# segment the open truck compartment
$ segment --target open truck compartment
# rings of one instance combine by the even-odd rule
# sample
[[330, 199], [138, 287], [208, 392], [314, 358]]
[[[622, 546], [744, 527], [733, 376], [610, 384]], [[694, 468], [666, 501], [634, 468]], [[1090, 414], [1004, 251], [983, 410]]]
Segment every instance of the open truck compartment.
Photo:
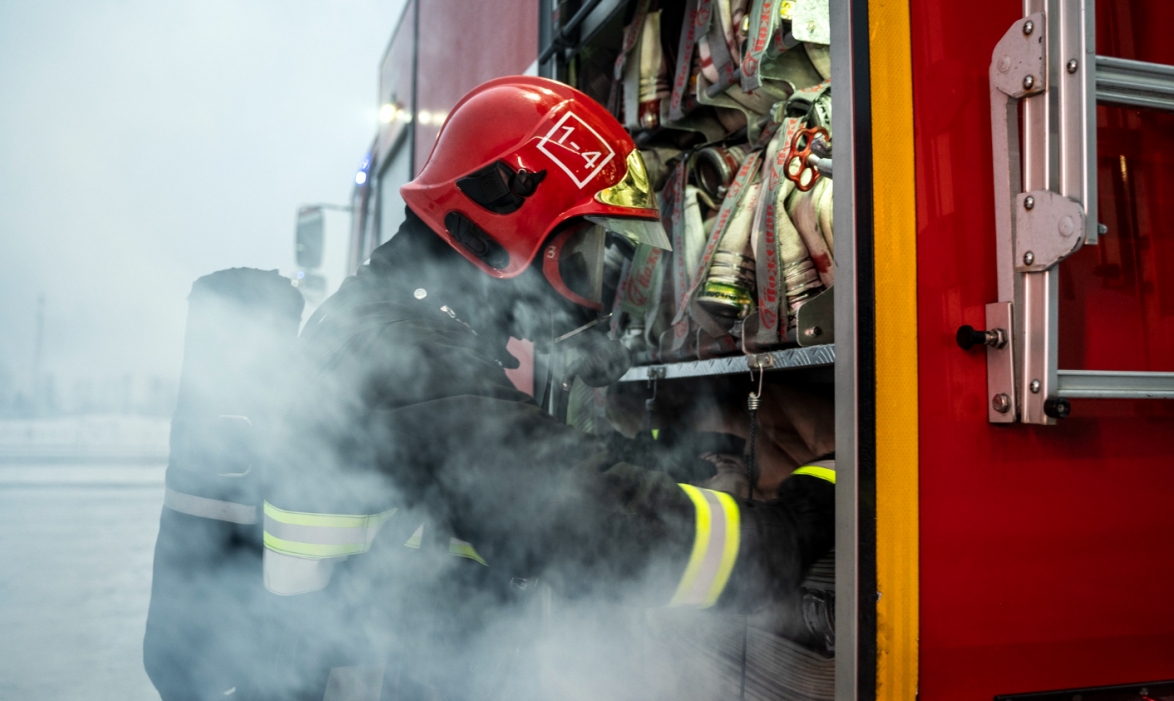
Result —
[[[720, 454], [714, 476], [700, 477], [693, 483], [755, 499], [767, 499], [793, 469], [834, 454], [834, 253], [832, 175], [833, 152], [830, 26], [826, 3], [727, 3], [706, 1], [658, 3], [598, 2], [562, 7], [539, 58], [550, 76], [570, 83], [608, 107], [631, 132], [639, 148], [673, 248], [671, 252], [646, 247], [614, 252], [618, 262], [604, 287], [612, 334], [628, 347], [635, 364], [615, 386], [595, 390], [576, 382], [547, 406], [583, 430], [695, 443], [697, 451]], [[671, 696], [682, 699], [761, 698], [833, 699], [834, 695], [835, 557], [820, 561], [794, 598], [750, 615], [679, 610], [649, 610], [635, 636], [657, 680], [647, 679], [650, 690], [671, 681]]]

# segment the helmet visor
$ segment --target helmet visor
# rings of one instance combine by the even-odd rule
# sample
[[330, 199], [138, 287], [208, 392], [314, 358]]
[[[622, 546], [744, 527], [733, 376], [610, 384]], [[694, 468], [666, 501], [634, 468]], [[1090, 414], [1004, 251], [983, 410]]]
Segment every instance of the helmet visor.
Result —
[[642, 244], [665, 250], [672, 250], [668, 236], [659, 220], [589, 216], [585, 218], [598, 225], [607, 232], [615, 234], [629, 240], [634, 244]]

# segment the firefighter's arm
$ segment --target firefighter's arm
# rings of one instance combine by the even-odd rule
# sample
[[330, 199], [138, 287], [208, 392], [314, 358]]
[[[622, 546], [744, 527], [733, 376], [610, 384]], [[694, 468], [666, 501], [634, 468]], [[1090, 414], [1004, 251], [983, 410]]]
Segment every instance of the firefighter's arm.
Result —
[[820, 467], [802, 468], [784, 482], [776, 499], [764, 503], [738, 499], [728, 494], [684, 484], [673, 484], [666, 476], [623, 464], [608, 469], [604, 474], [618, 498], [624, 501], [624, 510], [658, 524], [656, 530], [639, 523], [628, 524], [638, 533], [628, 534], [626, 540], [639, 542], [641, 534], [662, 529], [663, 553], [648, 552], [649, 557], [668, 556], [677, 568], [666, 581], [672, 593], [664, 592], [668, 606], [707, 608], [718, 604], [748, 610], [792, 592], [798, 586], [813, 563], [832, 549], [834, 542], [834, 470]]
[[812, 562], [831, 548], [833, 528], [833, 484], [813, 475], [797, 475], [774, 502], [746, 502], [723, 493], [680, 484], [666, 473], [615, 461], [598, 441], [554, 420], [530, 404], [467, 395], [413, 405], [388, 415], [397, 454], [383, 464], [430, 464], [429, 474], [397, 475], [407, 497], [452, 524], [458, 538], [471, 542], [489, 565], [517, 577], [554, 575], [585, 593], [640, 593], [640, 604], [708, 607], [719, 601], [752, 607], [777, 590], [794, 589]]

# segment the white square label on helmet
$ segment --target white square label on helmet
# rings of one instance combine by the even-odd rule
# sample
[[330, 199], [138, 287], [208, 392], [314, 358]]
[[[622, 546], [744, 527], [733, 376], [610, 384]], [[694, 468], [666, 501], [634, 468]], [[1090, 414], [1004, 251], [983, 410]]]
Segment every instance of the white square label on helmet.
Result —
[[572, 112], [566, 112], [539, 141], [538, 149], [558, 165], [575, 183], [581, 189], [601, 171], [615, 156], [614, 149], [590, 126], [582, 119]]

